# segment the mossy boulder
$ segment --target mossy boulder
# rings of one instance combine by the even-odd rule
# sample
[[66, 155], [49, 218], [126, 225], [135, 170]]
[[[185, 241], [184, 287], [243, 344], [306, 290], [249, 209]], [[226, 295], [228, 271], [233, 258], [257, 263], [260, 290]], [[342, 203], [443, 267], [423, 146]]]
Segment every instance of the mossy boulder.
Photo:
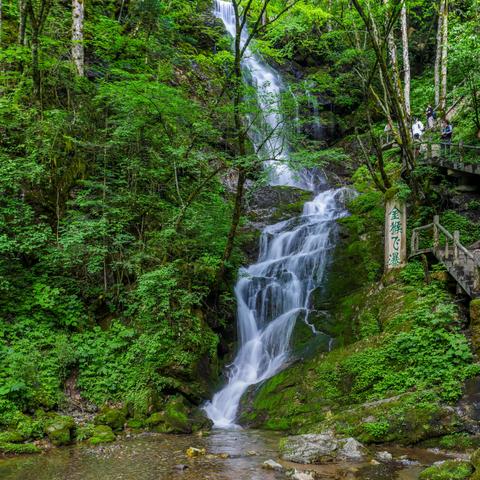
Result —
[[419, 480], [460, 480], [469, 479], [473, 471], [473, 467], [471, 463], [464, 461], [455, 461], [446, 461], [436, 465], [429, 467], [421, 472], [419, 476]]
[[106, 425], [110, 427], [113, 431], [118, 432], [122, 430], [126, 422], [126, 415], [127, 417], [126, 409], [120, 408], [105, 407], [101, 409], [99, 414], [95, 417], [94, 421], [95, 425]]
[[115, 435], [111, 427], [104, 425], [96, 425], [93, 431], [93, 436], [89, 440], [90, 444], [94, 445], [104, 443], [109, 443], [115, 441]]
[[145, 420], [138, 418], [129, 418], [126, 423], [126, 427], [134, 430], [138, 430], [142, 429], [145, 425]]
[[18, 443], [0, 442], [0, 453], [7, 454], [27, 454], [40, 453], [41, 449], [34, 444], [30, 443]]
[[191, 433], [194, 429], [194, 422], [190, 416], [191, 410], [185, 399], [180, 396], [176, 396], [169, 399], [165, 405], [164, 410], [160, 412], [156, 412], [146, 419], [145, 424], [152, 430], [162, 433]]
[[24, 436], [20, 433], [16, 431], [2, 431], [4, 432], [0, 432], [0, 443], [20, 443], [24, 441], [25, 440]]
[[212, 422], [207, 418], [202, 410], [194, 407], [186, 401], [184, 397], [178, 395], [169, 399], [164, 405], [163, 411], [153, 413], [145, 420], [144, 425], [155, 432], [164, 433], [190, 433], [202, 430], [209, 430], [212, 426]]
[[47, 436], [52, 443], [57, 446], [66, 445], [72, 442], [74, 432], [75, 428], [75, 422], [73, 418], [69, 416], [54, 415], [46, 420], [45, 423], [44, 431]]

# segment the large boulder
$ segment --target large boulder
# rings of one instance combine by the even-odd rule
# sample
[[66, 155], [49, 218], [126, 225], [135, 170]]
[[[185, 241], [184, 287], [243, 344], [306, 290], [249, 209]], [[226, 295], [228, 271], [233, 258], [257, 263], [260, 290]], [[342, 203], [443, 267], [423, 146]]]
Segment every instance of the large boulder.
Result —
[[335, 460], [347, 460], [352, 461], [361, 460], [365, 454], [365, 449], [363, 445], [353, 438], [338, 438], [331, 432], [317, 434], [311, 434], [291, 436], [283, 440], [280, 445], [281, 455], [284, 460], [305, 464], [323, 463]]
[[75, 428], [75, 422], [73, 418], [69, 416], [55, 415], [47, 419], [45, 423], [44, 432], [52, 443], [57, 446], [66, 445], [72, 442]]

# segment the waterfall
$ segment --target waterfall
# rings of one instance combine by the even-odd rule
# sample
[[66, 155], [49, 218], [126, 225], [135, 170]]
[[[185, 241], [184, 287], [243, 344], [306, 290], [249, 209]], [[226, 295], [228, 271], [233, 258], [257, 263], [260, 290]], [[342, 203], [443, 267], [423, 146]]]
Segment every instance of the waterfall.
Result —
[[[300, 175], [294, 174], [284, 162], [288, 157], [288, 146], [281, 128], [266, 143], [268, 156], [264, 163], [272, 169], [270, 185], [290, 185], [315, 192], [313, 199], [305, 204], [302, 215], [267, 227], [262, 231], [258, 262], [240, 270], [235, 292], [237, 303], [237, 315], [239, 350], [228, 371], [228, 382], [205, 406], [206, 413], [218, 428], [234, 428], [240, 399], [248, 387], [268, 379], [284, 367], [289, 357], [291, 336], [297, 320], [308, 321], [311, 305], [311, 294], [323, 281], [330, 252], [335, 245], [336, 231], [336, 220], [346, 215], [344, 204], [349, 191], [345, 189], [329, 189], [317, 172], [303, 171]], [[264, 63], [259, 56], [248, 50], [242, 64], [251, 77], [258, 96], [258, 102], [265, 115], [264, 121], [271, 129], [284, 122], [279, 110], [262, 103], [266, 97], [272, 99], [273, 106], [279, 107], [282, 82], [278, 73]], [[233, 7], [229, 1], [215, 0], [215, 15], [223, 21], [228, 32], [233, 36], [235, 32], [235, 23]], [[242, 31], [242, 40], [245, 41], [247, 33]], [[252, 138], [252, 143], [258, 142], [258, 138]]]
[[312, 93], [311, 89], [311, 85], [307, 82], [305, 82], [305, 93], [307, 101], [307, 104], [312, 113], [312, 120], [311, 125], [312, 133], [312, 137], [317, 140], [321, 140], [325, 138], [325, 130], [323, 125], [321, 124], [319, 112], [319, 103], [318, 99], [316, 95]]

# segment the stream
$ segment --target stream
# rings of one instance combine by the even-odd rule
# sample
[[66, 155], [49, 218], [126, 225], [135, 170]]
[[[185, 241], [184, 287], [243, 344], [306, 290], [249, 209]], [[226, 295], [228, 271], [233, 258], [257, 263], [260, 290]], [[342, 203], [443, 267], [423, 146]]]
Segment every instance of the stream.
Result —
[[[318, 479], [415, 480], [424, 466], [446, 457], [429, 451], [420, 449], [389, 449], [398, 461], [373, 465], [368, 461], [358, 464], [352, 463], [317, 465], [298, 465], [278, 460], [277, 449], [281, 434], [254, 430], [234, 430], [216, 429], [208, 436], [151, 434], [125, 435], [114, 443], [94, 446], [88, 444], [57, 448], [41, 454], [0, 459], [0, 480], [7, 480], [286, 480], [286, 474], [266, 470], [261, 466], [267, 458], [279, 461], [287, 469], [315, 472]], [[207, 454], [192, 458], [185, 455], [188, 447], [205, 448]]]

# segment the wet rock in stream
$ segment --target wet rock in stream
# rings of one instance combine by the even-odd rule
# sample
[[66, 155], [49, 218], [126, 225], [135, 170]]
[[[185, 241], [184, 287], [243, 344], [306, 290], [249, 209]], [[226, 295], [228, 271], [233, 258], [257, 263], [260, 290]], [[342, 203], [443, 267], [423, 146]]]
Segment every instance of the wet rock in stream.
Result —
[[335, 460], [342, 460], [357, 461], [362, 459], [366, 452], [365, 447], [359, 442], [353, 438], [338, 438], [334, 434], [327, 432], [328, 433], [299, 435], [288, 437], [282, 441], [280, 446], [282, 458], [289, 461], [306, 464], [327, 462]]

